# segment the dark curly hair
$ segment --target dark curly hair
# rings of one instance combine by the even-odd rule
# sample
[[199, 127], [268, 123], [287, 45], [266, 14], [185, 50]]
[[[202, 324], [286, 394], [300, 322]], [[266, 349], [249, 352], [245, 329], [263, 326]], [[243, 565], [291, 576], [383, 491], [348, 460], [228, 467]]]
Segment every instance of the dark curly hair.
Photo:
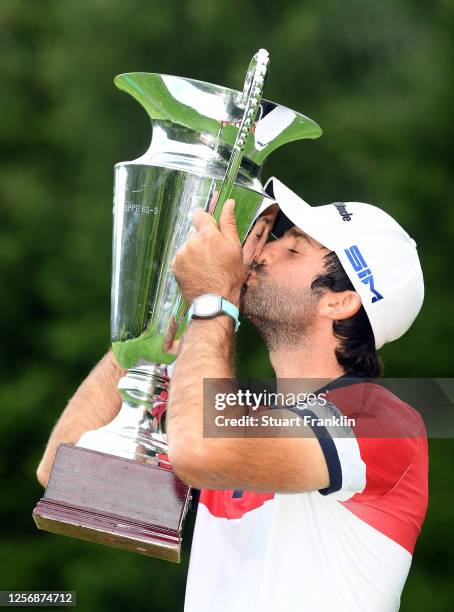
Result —
[[[339, 345], [335, 352], [338, 363], [343, 367], [347, 375], [354, 375], [372, 378], [377, 378], [383, 375], [383, 364], [376, 350], [373, 332], [365, 310], [362, 305], [356, 314], [346, 319], [333, 321], [333, 333], [340, 341]], [[316, 276], [311, 285], [311, 289], [322, 296], [326, 289], [336, 292], [348, 290], [355, 290], [349, 278], [343, 268], [335, 252], [330, 252], [325, 257], [325, 267], [324, 272]]]

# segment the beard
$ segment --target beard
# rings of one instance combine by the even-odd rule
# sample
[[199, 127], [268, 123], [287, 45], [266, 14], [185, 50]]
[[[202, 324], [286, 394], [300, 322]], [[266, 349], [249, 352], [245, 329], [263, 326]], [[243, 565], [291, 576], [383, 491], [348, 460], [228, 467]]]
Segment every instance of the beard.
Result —
[[318, 297], [310, 287], [300, 288], [294, 288], [282, 287], [268, 275], [263, 266], [259, 264], [253, 267], [258, 281], [252, 286], [245, 285], [242, 292], [240, 308], [243, 316], [249, 320], [257, 329], [267, 345], [268, 350], [273, 351], [280, 349], [294, 348], [303, 341], [315, 320]]

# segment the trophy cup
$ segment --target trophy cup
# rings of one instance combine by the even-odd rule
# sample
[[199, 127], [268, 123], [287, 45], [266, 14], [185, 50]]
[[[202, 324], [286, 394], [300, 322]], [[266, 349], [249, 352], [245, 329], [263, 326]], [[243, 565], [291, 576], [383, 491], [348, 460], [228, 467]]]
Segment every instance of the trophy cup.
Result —
[[180, 560], [183, 522], [191, 500], [191, 489], [177, 478], [168, 462], [165, 429], [165, 409], [169, 380], [167, 368], [176, 358], [176, 346], [187, 325], [186, 307], [170, 268], [173, 258], [188, 236], [194, 211], [198, 206], [206, 210], [217, 192], [217, 201], [213, 214], [218, 219], [224, 202], [231, 196], [236, 200], [235, 214], [240, 238], [244, 240], [253, 222], [256, 210], [269, 199], [260, 182], [262, 165], [269, 154], [282, 144], [299, 139], [320, 137], [321, 128], [302, 114], [261, 98], [269, 60], [268, 53], [262, 49], [252, 58], [242, 92], [209, 83], [162, 74], [134, 73], [120, 75], [115, 78], [116, 86], [134, 97], [144, 108], [151, 119], [153, 130], [151, 145], [143, 156], [133, 161], [117, 163], [115, 170], [111, 326], [113, 351], [120, 365], [128, 370], [117, 386], [123, 402], [121, 410], [112, 422], [97, 430], [85, 433], [76, 445], [61, 444], [58, 449], [45, 494], [34, 509], [34, 520], [40, 529], [106, 544], [176, 562]]

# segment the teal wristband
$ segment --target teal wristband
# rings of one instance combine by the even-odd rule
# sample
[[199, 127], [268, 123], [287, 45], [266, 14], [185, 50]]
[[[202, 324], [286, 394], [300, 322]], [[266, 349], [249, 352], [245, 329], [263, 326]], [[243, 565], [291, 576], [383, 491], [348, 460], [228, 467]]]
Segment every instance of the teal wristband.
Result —
[[213, 294], [205, 294], [195, 299], [189, 309], [187, 314], [189, 323], [194, 318], [204, 319], [209, 318], [213, 318], [220, 315], [225, 314], [229, 315], [235, 322], [235, 332], [237, 331], [240, 325], [239, 318], [239, 311], [236, 306], [221, 296]]
[[224, 298], [222, 298], [222, 309], [224, 313], [230, 315], [233, 319], [235, 323], [235, 328], [234, 330], [236, 333], [240, 325], [239, 316], [239, 309], [235, 305]]

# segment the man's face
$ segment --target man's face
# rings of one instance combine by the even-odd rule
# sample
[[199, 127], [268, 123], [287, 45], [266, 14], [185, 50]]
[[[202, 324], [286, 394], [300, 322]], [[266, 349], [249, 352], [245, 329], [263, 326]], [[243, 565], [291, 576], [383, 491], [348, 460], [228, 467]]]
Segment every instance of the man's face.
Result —
[[311, 284], [314, 279], [324, 268], [323, 258], [329, 251], [316, 241], [294, 226], [285, 233], [280, 239], [267, 242], [255, 256], [255, 263], [247, 279], [242, 296], [242, 312], [258, 329], [271, 349], [294, 344], [302, 339], [316, 319], [318, 297], [311, 289]]

